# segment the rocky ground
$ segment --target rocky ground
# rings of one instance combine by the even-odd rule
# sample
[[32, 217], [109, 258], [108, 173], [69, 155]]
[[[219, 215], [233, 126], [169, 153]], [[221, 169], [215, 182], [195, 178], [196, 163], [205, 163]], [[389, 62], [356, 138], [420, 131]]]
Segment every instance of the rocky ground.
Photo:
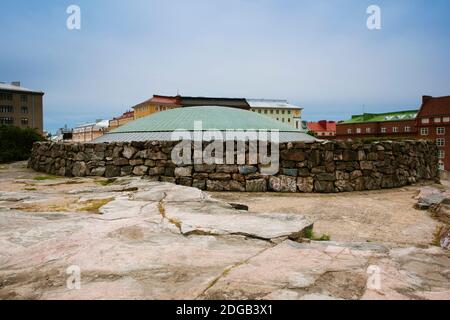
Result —
[[[133, 178], [106, 179], [102, 178], [57, 178], [36, 173], [26, 168], [25, 162], [0, 166], [0, 299], [348, 299], [450, 299], [450, 252], [437, 246], [436, 235], [446, 224], [434, 218], [431, 214], [414, 208], [420, 186], [391, 190], [326, 195], [308, 194], [282, 194], [204, 193], [197, 189]], [[229, 203], [249, 205], [249, 211], [235, 209]]]

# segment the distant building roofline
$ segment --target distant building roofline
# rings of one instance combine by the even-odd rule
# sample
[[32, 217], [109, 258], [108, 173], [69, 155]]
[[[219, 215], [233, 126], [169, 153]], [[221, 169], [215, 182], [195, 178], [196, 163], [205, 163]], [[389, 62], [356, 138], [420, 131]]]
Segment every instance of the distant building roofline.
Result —
[[14, 82], [10, 83], [0, 82], [0, 91], [4, 91], [22, 93], [28, 93], [44, 95], [44, 92], [35, 90], [27, 89], [29, 88], [22, 87], [20, 82]]

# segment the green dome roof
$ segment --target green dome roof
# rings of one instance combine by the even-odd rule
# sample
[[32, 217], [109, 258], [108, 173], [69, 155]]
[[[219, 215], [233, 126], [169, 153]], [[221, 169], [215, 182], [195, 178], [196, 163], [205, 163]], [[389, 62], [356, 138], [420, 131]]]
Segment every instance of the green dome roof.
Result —
[[202, 121], [202, 130], [277, 130], [285, 132], [298, 132], [299, 130], [295, 128], [254, 112], [234, 108], [210, 106], [202, 106], [200, 107], [191, 107], [179, 108], [156, 113], [146, 117], [133, 121], [110, 132], [112, 133], [147, 132], [165, 132], [179, 130], [185, 130], [190, 131], [194, 130], [194, 121]]
[[213, 106], [202, 106], [200, 107], [189, 107], [174, 109], [156, 113], [129, 123], [109, 132], [93, 141], [94, 143], [111, 142], [154, 141], [173, 141], [173, 133], [180, 130], [190, 132], [194, 132], [194, 125], [196, 121], [202, 121], [202, 131], [217, 130], [222, 131], [229, 130], [242, 131], [242, 135], [239, 139], [246, 139], [246, 132], [263, 130], [279, 132], [279, 142], [300, 141], [315, 141], [316, 139], [295, 128], [254, 112], [234, 108]]

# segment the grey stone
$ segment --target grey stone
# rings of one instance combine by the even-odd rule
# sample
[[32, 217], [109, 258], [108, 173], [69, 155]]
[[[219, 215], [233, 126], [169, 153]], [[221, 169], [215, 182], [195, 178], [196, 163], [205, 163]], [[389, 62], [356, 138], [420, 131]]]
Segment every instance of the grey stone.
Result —
[[254, 180], [247, 180], [246, 183], [246, 191], [249, 192], [266, 192], [267, 190], [267, 181], [264, 179], [256, 179]]
[[143, 165], [139, 166], [134, 167], [133, 172], [133, 174], [138, 176], [142, 176], [146, 174], [148, 170], [148, 167]]
[[314, 179], [311, 177], [299, 177], [297, 180], [297, 185], [300, 192], [309, 193], [313, 192], [314, 188]]
[[276, 177], [272, 176], [269, 179], [269, 189], [278, 192], [296, 192], [297, 190], [297, 180], [295, 177], [285, 176], [280, 176]]
[[131, 146], [124, 146], [122, 153], [123, 156], [127, 159], [131, 159], [137, 151], [136, 148], [135, 148]]
[[176, 177], [190, 177], [192, 176], [192, 172], [193, 168], [191, 167], [177, 167], [174, 172]]

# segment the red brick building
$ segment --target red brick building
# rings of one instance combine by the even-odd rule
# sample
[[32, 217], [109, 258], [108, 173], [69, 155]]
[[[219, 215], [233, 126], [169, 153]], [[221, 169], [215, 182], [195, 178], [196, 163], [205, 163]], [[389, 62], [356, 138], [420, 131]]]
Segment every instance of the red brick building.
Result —
[[419, 110], [411, 110], [389, 113], [354, 115], [350, 120], [337, 123], [336, 138], [343, 140], [370, 137], [419, 139], [424, 139], [435, 140], [439, 147], [440, 169], [450, 171], [450, 96], [440, 97], [423, 96], [422, 104]]
[[435, 140], [439, 148], [440, 169], [450, 171], [450, 96], [438, 97], [424, 96], [423, 99], [422, 105], [417, 116], [417, 129], [419, 138]]
[[307, 123], [308, 129], [309, 130], [315, 133], [318, 138], [320, 138], [333, 139], [336, 135], [336, 123], [337, 122], [333, 121], [322, 120], [318, 122], [309, 122]]

